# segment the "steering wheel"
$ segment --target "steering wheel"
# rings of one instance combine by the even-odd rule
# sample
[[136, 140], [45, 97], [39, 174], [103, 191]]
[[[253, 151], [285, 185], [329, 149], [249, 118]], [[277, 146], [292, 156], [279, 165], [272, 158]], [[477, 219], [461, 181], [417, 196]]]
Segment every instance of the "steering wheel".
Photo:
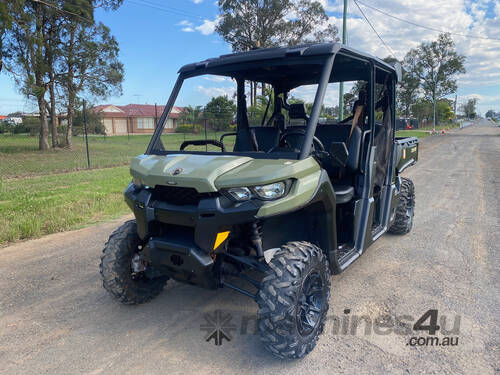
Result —
[[[289, 145], [287, 141], [286, 143], [286, 138], [290, 136], [295, 135], [305, 136], [306, 132], [305, 130], [301, 129], [292, 129], [290, 130], [285, 130], [285, 131], [281, 136], [279, 141], [279, 145], [287, 144]], [[325, 148], [322, 142], [315, 136], [313, 136], [313, 143], [314, 151], [325, 151]], [[277, 148], [281, 146], [279, 146], [270, 149], [268, 152], [272, 152]]]
[[180, 147], [180, 151], [182, 151], [189, 145], [201, 146], [202, 145], [213, 145], [218, 147], [221, 148], [221, 152], [225, 152], [226, 150], [224, 145], [221, 141], [206, 139], [208, 140], [188, 140], [183, 142]]

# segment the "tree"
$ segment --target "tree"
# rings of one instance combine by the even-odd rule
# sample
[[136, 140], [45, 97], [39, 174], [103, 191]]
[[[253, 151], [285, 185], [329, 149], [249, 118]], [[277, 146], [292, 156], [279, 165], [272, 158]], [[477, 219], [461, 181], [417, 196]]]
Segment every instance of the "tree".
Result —
[[464, 114], [466, 118], [470, 119], [474, 119], [476, 116], [476, 107], [478, 100], [479, 99], [473, 98], [467, 100], [467, 102], [461, 105], [461, 110]]
[[452, 103], [450, 100], [446, 99], [441, 99], [443, 100], [439, 100], [437, 104], [438, 118], [440, 122], [448, 123], [449, 122], [455, 117], [455, 115], [452, 109]]
[[416, 101], [418, 97], [419, 88], [420, 84], [419, 79], [414, 75], [408, 73], [404, 67], [402, 70], [402, 78], [398, 85], [397, 96], [397, 104], [399, 112], [405, 117], [407, 118], [411, 116], [411, 107]]
[[75, 23], [69, 21], [63, 37], [63, 51], [62, 60], [63, 72], [60, 76], [60, 82], [66, 97], [67, 105], [67, 116], [68, 122], [66, 134], [66, 144], [67, 148], [72, 148], [72, 131], [75, 102], [80, 92], [85, 91], [89, 93], [94, 97], [105, 98], [114, 93], [121, 94], [121, 85], [124, 73], [122, 64], [118, 59], [119, 48], [117, 40], [110, 34], [110, 29], [101, 23], [97, 24]]
[[15, 2], [8, 3], [2, 1], [0, 4], [0, 72], [2, 71], [3, 65], [3, 59], [8, 56], [8, 52], [4, 46], [4, 40], [7, 34], [7, 31], [12, 28], [12, 19], [11, 15], [9, 11], [9, 6], [13, 8]]
[[[88, 134], [97, 134], [106, 135], [105, 128], [102, 122], [102, 114], [93, 110], [92, 107], [88, 108], [87, 106], [85, 113], [85, 118], [87, 130]], [[79, 104], [78, 107], [83, 109], [75, 109], [74, 120], [73, 119], [74, 135], [84, 134], [84, 117], [83, 108]]]
[[203, 113], [203, 118], [210, 120], [211, 127], [215, 130], [226, 130], [229, 126], [234, 118], [236, 113], [236, 107], [235, 103], [226, 96], [219, 96], [211, 99], [209, 103], [205, 107]]
[[[259, 47], [266, 48], [284, 44], [291, 45], [319, 41], [338, 41], [337, 28], [329, 22], [329, 18], [320, 3], [316, 1], [300, 0], [219, 0], [220, 21], [216, 27], [216, 32], [227, 42], [231, 44], [233, 51], [245, 51]], [[250, 100], [251, 104], [255, 104], [257, 83], [252, 83]], [[265, 95], [265, 85], [262, 83], [262, 95]]]
[[424, 119], [429, 120], [432, 116], [433, 114], [432, 103], [424, 98], [419, 98], [415, 103], [411, 105], [411, 110], [412, 114], [416, 117], [420, 124]]
[[45, 43], [47, 36], [46, 22], [53, 11], [39, 2], [17, 2], [8, 9], [12, 25], [9, 31], [10, 36], [7, 40], [7, 49], [10, 53], [7, 60], [8, 70], [12, 72], [16, 83], [26, 97], [36, 99], [40, 115], [39, 150], [49, 149], [48, 136], [47, 107], [45, 96], [48, 87], [46, 58], [45, 53]]
[[356, 90], [359, 94], [359, 87], [355, 85], [351, 90], [351, 92], [345, 93], [344, 96], [343, 104], [344, 106], [343, 110], [344, 112], [344, 116], [351, 115], [353, 115], [353, 107], [355, 102], [358, 98], [358, 95], [356, 94]]
[[449, 33], [444, 34], [440, 34], [437, 40], [432, 42], [425, 42], [416, 48], [409, 51], [405, 58], [405, 67], [407, 72], [412, 78], [419, 80], [419, 84], [427, 99], [431, 100], [434, 106], [433, 115], [434, 120], [433, 122], [435, 128], [437, 119], [436, 114], [437, 110], [436, 106], [437, 100], [456, 91], [457, 87], [456, 80], [457, 75], [465, 72], [464, 62], [466, 57], [456, 52], [455, 45]]
[[191, 105], [187, 105], [189, 106], [184, 107], [184, 109], [180, 116], [181, 123], [186, 123], [194, 125], [194, 124], [199, 123], [201, 114], [202, 114], [202, 106], [198, 106], [192, 107]]
[[[117, 52], [117, 43], [109, 34], [109, 30], [102, 25], [95, 25], [93, 19], [94, 8], [116, 9], [124, 0], [53, 0], [39, 1], [14, 0], [0, 3], [0, 62], [6, 70], [12, 74], [22, 93], [27, 97], [36, 99], [40, 115], [40, 124], [39, 149], [49, 149], [48, 136], [49, 130], [47, 113], [49, 109], [51, 114], [52, 146], [56, 147], [56, 85], [64, 85], [68, 99], [68, 127], [67, 142], [71, 147], [71, 132], [76, 96], [82, 89], [94, 96], [102, 96], [110, 92], [109, 87], [117, 87], [123, 76], [123, 68], [116, 58]], [[79, 45], [68, 44], [70, 30], [74, 30], [74, 39]], [[74, 64], [68, 66], [68, 59], [63, 61], [63, 57], [72, 56]], [[48, 92], [50, 99], [50, 105], [45, 98]], [[107, 70], [103, 66], [113, 68]]]
[[234, 51], [246, 51], [258, 47], [266, 48], [283, 44], [295, 45], [306, 42], [321, 41], [338, 41], [336, 27], [328, 22], [329, 19], [320, 3], [315, 1], [297, 0], [284, 0], [280, 1], [272, 0], [219, 0], [219, 8], [221, 19], [216, 28], [216, 32], [220, 34], [226, 42], [230, 43]]
[[485, 116], [486, 118], [490, 118], [495, 117], [496, 113], [494, 110], [490, 109], [486, 112]]

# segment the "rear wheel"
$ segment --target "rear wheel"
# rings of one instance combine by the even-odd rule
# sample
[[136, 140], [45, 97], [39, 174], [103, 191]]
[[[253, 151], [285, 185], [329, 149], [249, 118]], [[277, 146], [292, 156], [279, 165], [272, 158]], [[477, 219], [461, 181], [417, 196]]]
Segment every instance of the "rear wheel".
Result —
[[259, 309], [258, 327], [262, 340], [268, 349], [277, 356], [283, 358], [301, 358], [310, 352], [315, 346], [319, 336], [323, 331], [328, 309], [328, 302], [330, 295], [330, 274], [327, 259], [323, 252], [315, 245], [305, 242], [290, 242], [277, 251], [270, 263], [270, 270], [263, 280], [257, 298]]
[[413, 224], [414, 215], [415, 199], [415, 191], [413, 182], [409, 179], [405, 178], [401, 178], [401, 183], [400, 198], [399, 203], [396, 209], [396, 213], [395, 220], [387, 232], [394, 234], [405, 234], [411, 231]]
[[141, 242], [137, 234], [137, 229], [135, 219], [125, 223], [113, 232], [105, 246], [101, 257], [100, 270], [104, 288], [124, 304], [137, 304], [144, 303], [149, 301], [161, 293], [167, 281], [167, 277], [163, 277], [148, 278], [146, 272], [147, 264], [140, 259]]

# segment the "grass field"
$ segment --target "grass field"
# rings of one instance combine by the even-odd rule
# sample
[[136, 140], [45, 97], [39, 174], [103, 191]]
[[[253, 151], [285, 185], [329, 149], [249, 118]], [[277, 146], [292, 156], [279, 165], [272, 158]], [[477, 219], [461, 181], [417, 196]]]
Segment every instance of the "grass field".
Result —
[[430, 131], [414, 130], [401, 130], [396, 132], [396, 137], [411, 137], [424, 138], [430, 135], [429, 132]]
[[130, 180], [129, 167], [122, 166], [104, 169], [83, 171], [18, 179], [0, 180], [0, 245], [13, 241], [41, 236], [47, 234], [76, 228], [103, 220], [118, 217], [129, 212], [128, 208], [123, 200], [123, 191]]
[[[61, 149], [38, 151], [38, 137], [31, 137], [27, 135], [12, 135], [0, 134], [0, 178], [8, 178], [38, 175], [87, 169], [87, 159], [84, 137], [73, 137], [73, 150]], [[144, 153], [152, 135], [134, 135], [129, 137], [125, 136], [114, 136], [110, 137], [98, 136], [89, 136], [89, 151], [91, 168], [99, 168], [129, 164], [132, 157]], [[204, 139], [204, 133], [198, 134], [174, 134], [162, 135], [162, 141], [167, 144], [169, 149], [178, 149], [184, 140], [199, 139]], [[207, 138], [220, 137], [223, 133], [209, 132]], [[229, 137], [226, 142], [232, 142]], [[196, 149], [204, 149], [200, 147]]]

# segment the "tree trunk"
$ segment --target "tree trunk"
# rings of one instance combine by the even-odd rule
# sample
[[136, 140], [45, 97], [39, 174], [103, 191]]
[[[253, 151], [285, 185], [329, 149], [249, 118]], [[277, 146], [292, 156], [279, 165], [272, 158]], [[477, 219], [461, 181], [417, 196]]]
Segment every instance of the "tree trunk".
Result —
[[265, 97], [266, 93], [265, 91], [266, 87], [265, 83], [263, 81], [261, 84], [261, 95]]
[[70, 149], [72, 149], [72, 130], [74, 114], [74, 108], [75, 98], [73, 94], [69, 93], [68, 101], [67, 114], [67, 120], [66, 141], [66, 147]]
[[39, 146], [39, 150], [45, 150], [49, 149], [48, 134], [48, 129], [47, 112], [45, 98], [42, 96], [38, 98], [38, 104], [40, 115], [40, 129]]
[[53, 79], [49, 87], [50, 101], [50, 107], [51, 125], [52, 147], [55, 148], [58, 146], [57, 137], [57, 121], [56, 108], [55, 91], [54, 86], [54, 82]]

